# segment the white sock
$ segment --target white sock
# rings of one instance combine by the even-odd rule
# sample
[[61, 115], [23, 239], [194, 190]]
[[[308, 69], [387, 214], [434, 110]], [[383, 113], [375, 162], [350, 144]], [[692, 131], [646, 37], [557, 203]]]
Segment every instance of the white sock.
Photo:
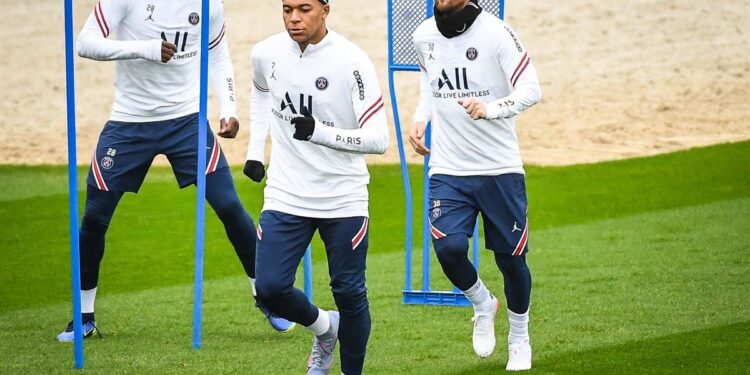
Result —
[[508, 339], [509, 343], [519, 342], [524, 340], [528, 341], [529, 339], [528, 327], [529, 319], [529, 309], [523, 314], [519, 314], [515, 313], [510, 310], [507, 310], [510, 327]]
[[82, 313], [94, 313], [94, 306], [96, 295], [97, 287], [89, 290], [81, 290], [81, 309]]
[[315, 322], [306, 328], [310, 329], [316, 336], [321, 336], [328, 332], [331, 324], [329, 319], [329, 315], [327, 311], [318, 308], [319, 312], [319, 315]]
[[251, 285], [252, 293], [252, 294], [254, 297], [258, 295], [257, 294], [255, 284], [255, 279], [250, 277], [248, 277], [249, 280]]
[[472, 303], [475, 308], [482, 308], [488, 306], [492, 302], [492, 298], [491, 294], [480, 278], [478, 278], [477, 282], [471, 287], [463, 292], [467, 299]]

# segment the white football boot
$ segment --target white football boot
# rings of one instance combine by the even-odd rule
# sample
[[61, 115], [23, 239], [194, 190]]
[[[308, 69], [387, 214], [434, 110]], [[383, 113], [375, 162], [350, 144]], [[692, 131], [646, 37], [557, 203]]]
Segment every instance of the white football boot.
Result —
[[508, 349], [509, 357], [506, 367], [506, 371], [518, 371], [529, 370], [531, 369], [532, 351], [529, 340], [525, 339], [518, 342], [509, 343]]
[[475, 352], [479, 357], [484, 358], [489, 356], [493, 353], [496, 343], [494, 324], [496, 315], [499, 307], [499, 301], [492, 295], [492, 304], [486, 308], [475, 308], [475, 313], [472, 319], [474, 324], [472, 342], [473, 340], [473, 348]]

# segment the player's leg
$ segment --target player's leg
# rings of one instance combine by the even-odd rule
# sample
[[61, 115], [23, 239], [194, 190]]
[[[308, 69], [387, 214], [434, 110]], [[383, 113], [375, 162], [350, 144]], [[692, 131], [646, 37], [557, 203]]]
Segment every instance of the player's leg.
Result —
[[[209, 128], [207, 132], [206, 169], [206, 199], [224, 225], [225, 231], [238, 257], [249, 280], [253, 297], [257, 295], [255, 286], [256, 230], [252, 219], [243, 206], [237, 195], [228, 164], [217, 140]], [[162, 126], [170, 131], [169, 137], [160, 142], [159, 152], [165, 154], [170, 162], [180, 187], [182, 188], [196, 184], [198, 128], [197, 124], [198, 118], [197, 113], [165, 122]], [[284, 332], [293, 328], [293, 324], [270, 313], [268, 309], [256, 300], [256, 305], [265, 315], [274, 329]]]
[[[94, 313], [94, 307], [101, 263], [105, 247], [105, 237], [115, 210], [124, 192], [137, 192], [153, 159], [153, 155], [147, 152], [148, 145], [130, 137], [130, 135], [140, 133], [139, 124], [129, 124], [114, 122], [108, 122], [101, 133], [88, 176], [85, 208], [79, 232], [79, 241], [81, 272], [81, 302], [84, 331], [84, 338], [97, 331]], [[58, 335], [59, 341], [73, 341], [72, 320], [63, 332]]]
[[273, 313], [290, 321], [298, 323], [313, 330], [327, 330], [329, 326], [328, 317], [319, 317], [320, 310], [308, 300], [306, 294], [294, 287], [295, 275], [298, 267], [311, 240], [315, 229], [313, 219], [296, 216], [274, 211], [263, 211], [259, 220], [258, 235], [258, 243], [256, 263], [256, 287], [259, 300], [267, 306]]
[[445, 274], [457, 288], [461, 290], [474, 307], [473, 349], [481, 357], [489, 356], [495, 349], [494, 320], [497, 310], [497, 301], [483, 282], [468, 257], [468, 238], [473, 232], [478, 212], [473, 198], [470, 193], [479, 180], [475, 177], [459, 177], [440, 175], [435, 175], [430, 178], [430, 222], [434, 248], [439, 261]]
[[507, 313], [510, 326], [510, 332], [508, 337], [509, 353], [508, 370], [525, 370], [531, 368], [531, 350], [528, 329], [531, 288], [531, 276], [526, 260], [529, 232], [527, 214], [527, 200], [524, 176], [519, 174], [509, 174], [497, 176], [488, 176], [483, 178], [482, 194], [477, 194], [484, 220], [484, 228], [487, 247], [495, 252], [495, 261], [504, 278], [504, 290], [508, 308]]
[[[371, 326], [371, 321], [365, 283], [366, 260], [369, 242], [369, 219], [365, 217], [352, 217], [336, 219], [320, 219], [319, 232], [326, 248], [333, 295], [340, 315], [339, 331], [338, 338], [340, 342], [341, 368], [342, 372], [347, 375], [358, 375], [362, 373]], [[321, 357], [313, 355], [322, 352], [313, 350], [311, 363], [322, 362]]]
[[[206, 198], [209, 203], [223, 224], [228, 238], [232, 244], [250, 282], [253, 296], [257, 296], [255, 285], [256, 245], [257, 233], [252, 219], [245, 209], [239, 199], [233, 183], [230, 167], [224, 167], [207, 175], [206, 180]], [[281, 332], [286, 332], [294, 328], [294, 323], [275, 315], [256, 298], [256, 305], [264, 314], [273, 328]]]

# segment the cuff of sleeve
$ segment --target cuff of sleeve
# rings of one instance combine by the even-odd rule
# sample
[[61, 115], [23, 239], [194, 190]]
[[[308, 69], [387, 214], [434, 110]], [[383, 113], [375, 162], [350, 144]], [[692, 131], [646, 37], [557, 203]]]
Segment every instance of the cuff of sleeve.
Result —
[[162, 58], [161, 57], [161, 53], [162, 39], [154, 39], [152, 40], [143, 41], [143, 58], [147, 60], [161, 62]]
[[334, 143], [331, 140], [335, 138], [335, 131], [331, 128], [321, 123], [316, 120], [315, 128], [311, 137], [310, 142], [317, 144], [325, 145]]
[[412, 123], [424, 122], [425, 123], [429, 122], [430, 120], [427, 115], [420, 113], [415, 113], [412, 118]]
[[253, 161], [258, 161], [262, 163], [264, 163], [265, 155], [263, 155], [264, 150], [249, 149], [246, 156], [246, 161], [255, 160]]
[[237, 110], [230, 110], [226, 111], [220, 111], [220, 119], [224, 119], [226, 121], [233, 117], [238, 119], [238, 117], [236, 111]]

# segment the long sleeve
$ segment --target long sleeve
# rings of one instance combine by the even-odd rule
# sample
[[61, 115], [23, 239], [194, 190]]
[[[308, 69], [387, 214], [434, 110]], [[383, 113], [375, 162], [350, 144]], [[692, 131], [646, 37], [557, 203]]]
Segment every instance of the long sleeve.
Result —
[[226, 26], [224, 20], [224, 13], [223, 4], [219, 1], [214, 1], [212, 5], [209, 36], [209, 79], [219, 104], [220, 112], [220, 119], [228, 119], [231, 117], [237, 117], [237, 109], [235, 89], [235, 76], [229, 52], [228, 42], [225, 36], [226, 32]]
[[419, 102], [412, 119], [413, 123], [422, 122], [426, 123], [432, 120], [432, 90], [426, 70], [424, 66], [423, 58], [416, 48], [419, 61], [420, 73], [420, 79]]
[[488, 119], [507, 118], [515, 116], [541, 101], [542, 93], [536, 70], [527, 51], [520, 42], [510, 27], [506, 25], [500, 39], [497, 56], [503, 70], [513, 90], [510, 95], [487, 104]]
[[259, 62], [259, 57], [255, 48], [252, 53], [253, 77], [253, 86], [251, 90], [250, 101], [250, 140], [249, 140], [246, 160], [255, 160], [264, 163], [266, 141], [270, 127], [271, 118], [272, 98], [266, 83], [265, 78], [262, 72], [262, 66]]
[[95, 6], [93, 11], [89, 16], [80, 33], [77, 42], [77, 52], [80, 57], [103, 61], [134, 59], [143, 59], [155, 61], [161, 61], [161, 39], [130, 41], [107, 39], [116, 30], [127, 11], [128, 3], [122, 0], [100, 0]]
[[209, 50], [209, 78], [218, 102], [220, 111], [220, 118], [225, 119], [232, 117], [237, 117], [237, 109], [235, 89], [235, 79], [233, 67], [229, 53], [227, 41], [223, 41]]
[[352, 75], [351, 96], [351, 101], [357, 120], [358, 129], [345, 129], [329, 127], [317, 122], [310, 142], [336, 150], [355, 153], [368, 154], [383, 154], [388, 149], [389, 137], [382, 93], [377, 78], [374, 67], [368, 57], [363, 54], [355, 68]]

